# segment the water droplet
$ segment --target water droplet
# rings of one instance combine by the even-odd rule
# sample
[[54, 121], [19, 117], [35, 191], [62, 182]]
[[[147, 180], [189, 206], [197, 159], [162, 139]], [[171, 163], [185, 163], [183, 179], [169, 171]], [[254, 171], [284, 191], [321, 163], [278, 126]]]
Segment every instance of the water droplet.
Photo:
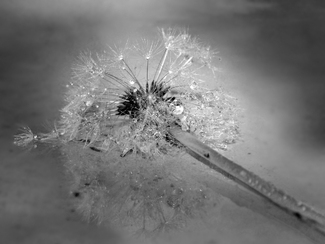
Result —
[[174, 115], [179, 115], [183, 113], [184, 111], [184, 107], [182, 106], [175, 106], [175, 108], [173, 112]]
[[241, 170], [240, 175], [246, 178], [247, 174], [246, 171], [242, 171]]

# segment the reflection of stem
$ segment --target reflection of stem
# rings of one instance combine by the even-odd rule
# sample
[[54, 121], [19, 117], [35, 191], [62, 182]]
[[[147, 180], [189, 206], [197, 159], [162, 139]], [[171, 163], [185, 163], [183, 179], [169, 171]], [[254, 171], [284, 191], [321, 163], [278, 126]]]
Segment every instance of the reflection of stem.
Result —
[[238, 165], [204, 144], [188, 132], [183, 131], [179, 128], [173, 127], [175, 128], [170, 129], [170, 134], [177, 140], [186, 147], [188, 153], [195, 158], [214, 170], [220, 173], [244, 187], [250, 191], [266, 199], [272, 203], [277, 207], [294, 216], [300, 221], [315, 229], [325, 237], [325, 217], [323, 214], [319, 213], [309, 206], [288, 195], [283, 191], [278, 189], [273, 185], [251, 172]]

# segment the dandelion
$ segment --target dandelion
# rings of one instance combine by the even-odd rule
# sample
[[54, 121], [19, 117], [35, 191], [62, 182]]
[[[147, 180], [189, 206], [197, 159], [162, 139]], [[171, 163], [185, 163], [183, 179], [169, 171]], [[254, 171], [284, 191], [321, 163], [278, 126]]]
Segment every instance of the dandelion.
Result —
[[[178, 123], [182, 128], [187, 128], [218, 148], [226, 148], [225, 144], [234, 140], [239, 135], [235, 133], [229, 138], [203, 138], [205, 134], [211, 133], [204, 130], [216, 129], [219, 122], [213, 117], [221, 119], [220, 115], [214, 116], [215, 111], [200, 115], [194, 111], [209, 106], [218, 100], [227, 103], [226, 99], [222, 92], [216, 91], [212, 92], [202, 87], [203, 77], [207, 71], [214, 72], [212, 61], [214, 54], [208, 47], [201, 45], [197, 39], [192, 37], [185, 31], [177, 31], [173, 29], [163, 30], [162, 28], [160, 39], [152, 41], [142, 39], [134, 44], [128, 43], [122, 47], [110, 47], [108, 51], [98, 54], [87, 52], [82, 53], [73, 68], [73, 75], [66, 98], [67, 104], [62, 110], [61, 120], [59, 122], [59, 130], [64, 136], [59, 139], [65, 142], [77, 140], [82, 141], [86, 147], [92, 146], [102, 151], [112, 150], [107, 145], [117, 144], [123, 155], [130, 151], [137, 152], [142, 152], [148, 155], [160, 153], [167, 150], [171, 141], [167, 140], [169, 127]], [[228, 116], [234, 117], [236, 110], [227, 109]], [[219, 106], [229, 106], [229, 104], [219, 104]], [[209, 100], [204, 98], [209, 96]]]
[[[21, 146], [36, 143], [51, 143], [59, 146], [67, 158], [65, 165], [70, 176], [72, 194], [76, 199], [77, 210], [88, 220], [95, 220], [123, 227], [134, 233], [141, 234], [146, 233], [152, 235], [186, 226], [187, 221], [194, 218], [204, 218], [207, 209], [215, 203], [215, 196], [209, 188], [195, 179], [195, 173], [187, 166], [183, 167], [179, 162], [186, 151], [190, 150], [191, 155], [232, 179], [236, 179], [254, 192], [260, 190], [251, 183], [253, 179], [258, 181], [262, 192], [269, 189], [276, 192], [274, 187], [248, 171], [230, 161], [221, 161], [221, 170], [210, 164], [210, 160], [216, 157], [216, 152], [211, 148], [225, 150], [239, 139], [239, 132], [236, 117], [237, 109], [233, 98], [229, 96], [221, 89], [212, 90], [204, 86], [204, 81], [210, 77], [214, 77], [216, 71], [213, 62], [216, 53], [196, 39], [190, 36], [187, 31], [171, 29], [161, 29], [158, 39], [153, 41], [143, 39], [133, 44], [128, 41], [124, 47], [112, 47], [100, 54], [82, 53], [73, 68], [73, 74], [66, 97], [66, 105], [61, 111], [61, 117], [53, 131], [36, 135], [27, 127], [13, 139], [16, 145]], [[190, 133], [204, 143], [204, 147], [191, 137], [187, 138]]]
[[[133, 44], [128, 41], [125, 46], [120, 47], [114, 46], [99, 54], [94, 54], [89, 51], [81, 53], [73, 67], [73, 74], [66, 97], [67, 104], [61, 111], [61, 117], [54, 130], [47, 134], [34, 135], [29, 128], [15, 138], [15, 145], [24, 146], [30, 143], [43, 142], [57, 143], [68, 158], [66, 166], [70, 175], [73, 195], [77, 200], [77, 209], [89, 220], [96, 220], [100, 222], [113, 222], [132, 229], [136, 233], [157, 233], [184, 226], [187, 220], [202, 215], [214, 197], [205, 186], [180, 175], [179, 168], [171, 175], [170, 170], [176, 166], [172, 162], [183, 154], [183, 146], [170, 136], [169, 129], [175, 126], [194, 133], [204, 141], [218, 148], [224, 148], [229, 141], [234, 142], [238, 136], [235, 123], [231, 128], [222, 117], [230, 117], [235, 120], [235, 108], [229, 107], [229, 103], [221, 90], [212, 91], [203, 87], [204, 79], [214, 75], [213, 60], [214, 52], [189, 35], [187, 31], [171, 29], [161, 29], [157, 40], [141, 39]], [[224, 130], [233, 131], [231, 138], [218, 136]], [[224, 114], [220, 115], [219, 110], [214, 111], [214, 106], [219, 106]], [[216, 131], [211, 135], [211, 129]], [[203, 113], [202, 107], [207, 108]], [[226, 122], [221, 125], [220, 121]]]

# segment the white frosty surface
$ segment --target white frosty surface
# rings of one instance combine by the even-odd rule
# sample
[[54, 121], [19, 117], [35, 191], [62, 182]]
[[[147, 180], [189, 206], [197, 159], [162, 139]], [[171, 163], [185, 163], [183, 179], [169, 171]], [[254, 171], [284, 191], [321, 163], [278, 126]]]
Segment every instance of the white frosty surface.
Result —
[[[23, 123], [35, 130], [42, 130], [41, 125], [56, 118], [62, 105], [64, 86], [70, 75], [70, 64], [81, 49], [102, 49], [107, 42], [111, 43], [138, 32], [149, 33], [158, 25], [162, 26], [177, 25], [190, 27], [190, 33], [198, 36], [220, 50], [223, 72], [219, 77], [223, 85], [231, 91], [232, 95], [237, 96], [243, 109], [242, 125], [243, 141], [224, 154], [294, 196], [321, 209], [325, 209], [325, 176], [324, 129], [321, 124], [324, 119], [323, 99], [324, 95], [324, 51], [322, 37], [323, 30], [321, 6], [276, 6], [277, 1], [267, 1], [274, 4], [254, 4], [247, 1], [219, 1], [217, 5], [209, 6], [208, 2], [198, 5], [193, 1], [167, 1], [163, 3], [144, 1], [128, 1], [122, 5], [101, 1], [91, 4], [87, 1], [51, 1], [29, 0], [20, 4], [15, 0], [6, 5], [2, 3], [0, 35], [0, 95], [1, 150], [0, 177], [0, 243], [115, 243], [121, 238], [105, 228], [83, 222], [73, 210], [65, 187], [62, 162], [55, 154], [22, 153], [12, 145], [12, 135], [16, 133], [17, 125]], [[186, 237], [193, 242], [210, 243], [310, 243], [305, 238], [285, 226], [243, 207], [239, 207], [226, 197], [222, 197], [214, 230], [201, 230], [199, 235]], [[271, 9], [271, 16], [261, 12]], [[183, 235], [183, 242], [188, 243]]]

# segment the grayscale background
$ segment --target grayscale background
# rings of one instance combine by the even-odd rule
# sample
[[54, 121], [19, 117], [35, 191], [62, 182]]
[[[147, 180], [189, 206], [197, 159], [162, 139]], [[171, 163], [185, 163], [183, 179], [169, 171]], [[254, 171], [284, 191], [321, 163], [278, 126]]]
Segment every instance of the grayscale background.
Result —
[[[82, 50], [100, 50], [107, 45], [143, 35], [149, 37], [155, 33], [157, 27], [186, 27], [194, 35], [218, 50], [222, 61], [218, 63], [222, 71], [217, 79], [232, 95], [237, 97], [243, 112], [241, 119], [241, 129], [243, 140], [225, 155], [299, 199], [325, 211], [325, 83], [325, 2], [313, 0], [199, 0], [106, 0], [5, 0], [0, 2], [0, 203], [0, 243], [48, 244], [117, 243], [119, 234], [92, 223], [87, 223], [74, 211], [66, 185], [62, 160], [53, 153], [22, 152], [12, 144], [13, 137], [20, 125], [29, 125], [34, 131], [42, 131], [45, 125], [59, 117], [59, 110], [64, 104], [65, 84], [70, 80], [70, 68], [76, 57]], [[275, 238], [274, 231], [263, 225], [266, 219], [233, 212], [233, 216], [222, 216], [224, 225], [216, 227], [218, 235], [211, 237], [209, 244], [217, 243], [309, 243], [306, 239], [290, 234]]]

